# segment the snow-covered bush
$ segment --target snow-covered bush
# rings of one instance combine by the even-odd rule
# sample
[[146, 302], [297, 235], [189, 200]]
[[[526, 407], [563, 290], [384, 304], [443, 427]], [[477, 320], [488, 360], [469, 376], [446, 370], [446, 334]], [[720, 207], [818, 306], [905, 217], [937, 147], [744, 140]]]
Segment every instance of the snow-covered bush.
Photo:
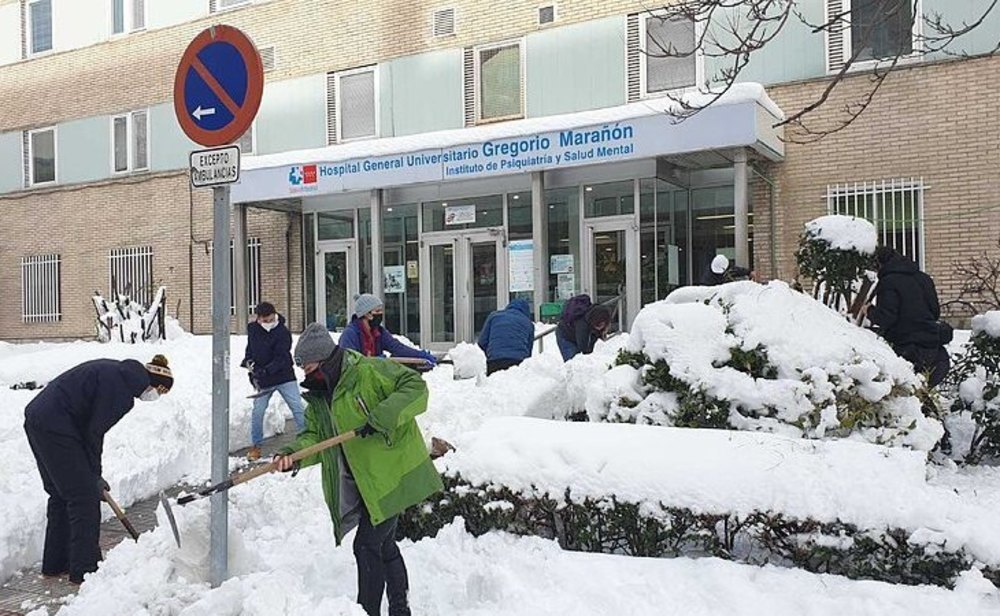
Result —
[[951, 408], [952, 413], [973, 421], [974, 427], [964, 460], [968, 463], [978, 463], [985, 459], [994, 460], [1000, 459], [1000, 311], [991, 311], [972, 319], [972, 335], [961, 358], [956, 363], [949, 377], [949, 383], [955, 396]]
[[761, 431], [806, 438], [851, 437], [879, 444], [902, 445], [929, 452], [944, 433], [939, 421], [923, 416], [919, 395], [923, 384], [908, 362], [898, 357], [889, 346], [873, 333], [850, 324], [837, 313], [779, 281], [764, 286], [746, 281], [712, 288], [693, 287], [677, 290], [665, 300], [646, 306], [636, 320], [628, 342], [616, 365], [588, 390], [586, 408], [591, 421], [623, 422], [670, 426], [720, 428]]
[[866, 297], [856, 298], [856, 295], [867, 295], [867, 290], [871, 288], [873, 276], [869, 271], [877, 243], [877, 235], [874, 225], [866, 220], [849, 216], [831, 215], [818, 218], [806, 224], [795, 255], [799, 272], [813, 281], [813, 297], [844, 313], [850, 311], [854, 317], [862, 306], [856, 299], [864, 301]]
[[166, 319], [166, 287], [160, 287], [148, 307], [131, 299], [128, 294], [118, 295], [117, 299], [109, 300], [97, 293], [91, 298], [96, 312], [97, 324], [96, 322], [97, 339], [102, 342], [114, 341], [132, 343], [157, 340], [166, 338], [168, 329]]

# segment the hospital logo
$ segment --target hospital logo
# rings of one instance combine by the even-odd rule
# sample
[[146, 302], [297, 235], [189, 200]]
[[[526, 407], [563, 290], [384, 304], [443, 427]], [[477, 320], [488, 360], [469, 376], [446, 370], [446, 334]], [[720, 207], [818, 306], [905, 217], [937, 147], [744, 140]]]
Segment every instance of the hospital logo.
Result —
[[311, 165], [293, 166], [289, 168], [288, 181], [291, 193], [312, 192], [318, 190], [318, 169], [316, 164]]

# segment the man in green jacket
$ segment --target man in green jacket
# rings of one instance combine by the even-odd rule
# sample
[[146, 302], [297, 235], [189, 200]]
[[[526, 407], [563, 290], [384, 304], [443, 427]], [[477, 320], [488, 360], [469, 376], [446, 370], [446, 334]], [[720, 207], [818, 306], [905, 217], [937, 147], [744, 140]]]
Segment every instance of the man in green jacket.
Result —
[[313, 323], [301, 335], [293, 353], [295, 363], [305, 371], [305, 428], [293, 443], [281, 450], [275, 460], [280, 471], [294, 470], [297, 465], [287, 455], [352, 429], [360, 436], [301, 461], [302, 466], [321, 463], [324, 496], [331, 514], [337, 545], [354, 526], [359, 527], [353, 544], [358, 570], [358, 602], [370, 616], [378, 616], [384, 592], [388, 597], [390, 616], [409, 616], [407, 571], [394, 537], [399, 513], [444, 488], [430, 457], [414, 417], [426, 410], [428, 390], [419, 373], [388, 360], [369, 358], [336, 346], [323, 324]]

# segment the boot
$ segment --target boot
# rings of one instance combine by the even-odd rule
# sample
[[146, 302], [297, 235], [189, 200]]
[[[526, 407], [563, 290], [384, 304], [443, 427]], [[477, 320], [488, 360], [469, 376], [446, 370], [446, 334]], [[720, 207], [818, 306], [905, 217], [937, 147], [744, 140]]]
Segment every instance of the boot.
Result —
[[260, 459], [262, 454], [260, 447], [256, 446], [251, 447], [246, 456], [248, 461], [254, 462]]

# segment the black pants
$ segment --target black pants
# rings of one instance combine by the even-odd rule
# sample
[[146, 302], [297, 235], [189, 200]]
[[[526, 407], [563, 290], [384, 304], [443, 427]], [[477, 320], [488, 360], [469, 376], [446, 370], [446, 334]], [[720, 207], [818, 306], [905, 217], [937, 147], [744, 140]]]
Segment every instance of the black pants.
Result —
[[49, 496], [47, 510], [47, 521], [41, 573], [48, 575], [58, 575], [69, 572], [71, 582], [82, 582], [85, 573], [96, 571], [100, 557], [99, 537], [100, 529], [100, 495], [98, 491], [98, 471], [92, 468], [82, 442], [70, 436], [43, 431], [26, 423], [25, 428], [29, 444], [36, 460], [45, 490]]
[[487, 376], [488, 376], [496, 372], [502, 371], [521, 364], [523, 360], [503, 359], [496, 360], [487, 361]]
[[944, 380], [950, 368], [950, 358], [945, 347], [926, 348], [913, 345], [899, 346], [894, 347], [898, 355], [913, 364], [915, 371], [919, 374], [926, 374], [928, 378], [928, 386], [933, 389]]
[[358, 569], [358, 602], [369, 616], [379, 616], [383, 593], [388, 596], [389, 616], [410, 616], [411, 612], [408, 605], [408, 577], [404, 561], [395, 540], [398, 516], [393, 517], [375, 526], [372, 525], [367, 510], [363, 510], [353, 545]]

